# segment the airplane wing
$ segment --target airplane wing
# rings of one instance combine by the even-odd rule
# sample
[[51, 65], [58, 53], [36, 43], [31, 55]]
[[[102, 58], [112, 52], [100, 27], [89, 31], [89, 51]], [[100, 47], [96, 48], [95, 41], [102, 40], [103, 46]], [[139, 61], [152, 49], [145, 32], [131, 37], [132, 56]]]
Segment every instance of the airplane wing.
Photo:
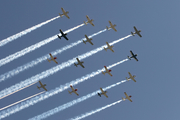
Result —
[[60, 29], [61, 36], [64, 34], [62, 30]]
[[113, 53], [115, 51], [110, 47], [110, 49]]
[[104, 92], [102, 88], [100, 88], [100, 89], [104, 96], [108, 98], [107, 94], [105, 93]]
[[103, 93], [104, 92], [102, 88], [100, 88], [101, 92]]
[[69, 39], [65, 36], [62, 36], [67, 40]]
[[93, 26], [95, 25], [91, 22], [93, 21], [89, 21], [89, 23]]
[[47, 90], [43, 84], [42, 88], [46, 91], [47, 91]]
[[39, 81], [40, 85], [42, 86], [44, 85], [40, 82], [42, 81]]
[[132, 102], [132, 101], [129, 96], [128, 96], [126, 92], [124, 92], [125, 95], [127, 99], [131, 102]]
[[76, 91], [73, 91], [78, 97], [79, 95]]
[[106, 43], [109, 49], [110, 46], [108, 42], [106, 42]]
[[135, 57], [133, 58], [137, 61], [139, 60]]
[[94, 44], [90, 41], [87, 41], [92, 45]]
[[70, 86], [73, 92], [74, 91], [75, 91], [73, 87], [74, 86]]
[[91, 22], [94, 20], [90, 20], [90, 19], [87, 14], [86, 17], [88, 21], [88, 23], [89, 23], [93, 26], [95, 25]]
[[113, 75], [108, 71], [108, 73], [111, 77]]
[[86, 15], [87, 20], [90, 21], [90, 17], [89, 19], [88, 15]]
[[140, 33], [138, 31], [137, 34], [141, 37], [142, 37]]
[[138, 31], [134, 25], [134, 29], [136, 33]]
[[78, 62], [79, 64], [80, 62], [81, 61], [77, 58], [76, 58]]
[[86, 38], [88, 42], [92, 45], [94, 44], [92, 43], [91, 40], [90, 41], [87, 35], [85, 35]]
[[54, 58], [53, 60], [57, 65], [58, 63]]
[[81, 67], [86, 68], [81, 64], [80, 63]]
[[131, 50], [130, 52], [133, 57], [134, 55], [132, 51]]
[[108, 70], [106, 66], [105, 65], [104, 67], [107, 72]]
[[65, 13], [67, 14], [63, 14], [69, 19], [71, 18], [67, 15], [68, 12]]
[[135, 82], [136, 82], [136, 81], [133, 76], [132, 76], [130, 72], [128, 72], [129, 75], [131, 79]]
[[50, 52], [49, 54], [52, 60], [53, 59], [55, 58], [51, 55], [51, 54]]

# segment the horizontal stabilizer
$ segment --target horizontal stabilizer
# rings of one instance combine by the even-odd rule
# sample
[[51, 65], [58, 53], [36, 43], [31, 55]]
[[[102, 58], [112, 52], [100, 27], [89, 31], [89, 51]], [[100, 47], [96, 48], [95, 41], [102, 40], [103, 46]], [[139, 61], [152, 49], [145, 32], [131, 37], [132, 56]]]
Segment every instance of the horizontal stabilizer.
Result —
[[59, 12], [59, 16], [62, 17], [63, 15], [64, 14], [60, 14]]
[[125, 101], [125, 98], [122, 97], [122, 100]]
[[47, 59], [50, 63], [52, 61], [48, 59]]
[[132, 59], [128, 56], [127, 56], [130, 61]]
[[61, 36], [57, 35], [60, 40], [61, 38]]
[[107, 51], [107, 50], [104, 46], [104, 50]]
[[70, 90], [69, 92], [68, 90], [69, 94], [71, 94]]
[[74, 64], [77, 68], [77, 64], [75, 63]]
[[101, 98], [101, 94], [99, 93], [98, 94]]
[[134, 33], [132, 32], [131, 33], [134, 37]]
[[129, 81], [129, 80], [126, 76], [126, 80]]
[[87, 22], [84, 21], [84, 24], [87, 25]]
[[105, 76], [105, 74], [102, 70], [102, 74], [104, 74]]
[[83, 41], [86, 45], [86, 41], [83, 40]]
[[37, 86], [37, 87], [40, 91], [40, 87]]
[[107, 26], [106, 25], [107, 30], [109, 30], [111, 29]]

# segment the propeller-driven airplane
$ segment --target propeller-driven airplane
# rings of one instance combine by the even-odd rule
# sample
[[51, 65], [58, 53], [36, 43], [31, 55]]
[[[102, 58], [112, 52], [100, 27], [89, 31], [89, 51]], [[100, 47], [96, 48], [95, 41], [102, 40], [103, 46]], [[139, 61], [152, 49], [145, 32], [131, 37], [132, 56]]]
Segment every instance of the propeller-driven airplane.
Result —
[[132, 56], [130, 58], [128, 55], [128, 57], [130, 61], [132, 57], [133, 58], [137, 61], [138, 61], [137, 56], [137, 54], [133, 55], [135, 54], [131, 51], [130, 52]]
[[130, 77], [128, 79], [126, 76], [126, 80], [129, 81], [131, 78], [135, 83], [136, 81], [134, 78], [137, 76], [133, 75], [133, 77], [129, 71], [128, 73]]
[[70, 94], [74, 92], [78, 97], [79, 95], [76, 91], [79, 89], [74, 89], [71, 84], [70, 86], [72, 90], [71, 92], [69, 91], [68, 91]]
[[64, 37], [67, 41], [69, 39], [66, 37], [67, 33], [63, 33], [63, 32], [60, 28], [59, 32], [60, 30], [61, 36], [57, 35], [60, 40], [62, 38], [60, 37]]
[[75, 63], [73, 64], [77, 67], [78, 64], [79, 65], [84, 68], [85, 68], [83, 65], [84, 62], [82, 60], [82, 62], [77, 58], [76, 58], [78, 62], [77, 64]]
[[87, 14], [86, 17], [88, 21], [86, 23], [84, 20], [84, 24], [87, 25], [87, 23], [89, 23], [93, 26], [95, 25], [91, 22], [95, 20], [89, 18]]
[[57, 64], [59, 63], [56, 61], [57, 57], [53, 57], [50, 52], [49, 54], [51, 58], [50, 60], [48, 59], [46, 60], [50, 61], [48, 62], [53, 61]]
[[107, 46], [107, 48], [104, 47], [104, 50], [108, 51], [106, 50], [109, 49], [113, 52], [115, 51], [111, 48], [113, 48], [113, 44], [111, 47], [108, 42], [106, 42]]
[[102, 72], [105, 76], [105, 73], [107, 73], [111, 76], [113, 75], [110, 73], [111, 71], [110, 69], [109, 71], [105, 65], [104, 67], [106, 71], [104, 73], [102, 70]]
[[133, 96], [128, 96], [126, 92], [124, 92], [124, 93], [126, 97], [124, 99], [122, 96], [122, 100], [125, 101], [127, 98], [131, 103], [132, 101], [130, 98]]
[[110, 27], [106, 26], [107, 30], [110, 30], [111, 27], [114, 31], [118, 32], [117, 31], [115, 28], [116, 25], [114, 23], [114, 25], [110, 22], [112, 21], [109, 21]]
[[107, 94], [106, 96], [107, 91], [103, 91], [103, 89], [101, 87], [100, 89], [102, 93], [98, 93], [98, 94], [101, 98], [101, 95], [103, 95], [108, 98]]
[[94, 44], [91, 42], [92, 38], [88, 38], [87, 34], [86, 36], [85, 34], [86, 40], [85, 42], [83, 39], [83, 41], [86, 45], [86, 42], [88, 42], [92, 45]]
[[69, 12], [64, 10], [62, 7], [61, 9], [63, 13], [64, 14], [60, 14], [59, 12], [59, 16], [61, 17], [65, 15], [69, 20], [71, 18], [67, 15]]
[[42, 88], [46, 91], [48, 90], [45, 88], [46, 84], [43, 85], [40, 80], [39, 82], [41, 86], [39, 88], [37, 85], [37, 87], [40, 91], [40, 88]]
[[134, 36], [136, 34], [140, 36], [141, 37], [142, 37], [140, 33], [142, 31], [140, 30], [136, 30], [138, 29], [134, 26], [135, 33], [134, 31], [134, 33], [132, 32], [130, 33]]

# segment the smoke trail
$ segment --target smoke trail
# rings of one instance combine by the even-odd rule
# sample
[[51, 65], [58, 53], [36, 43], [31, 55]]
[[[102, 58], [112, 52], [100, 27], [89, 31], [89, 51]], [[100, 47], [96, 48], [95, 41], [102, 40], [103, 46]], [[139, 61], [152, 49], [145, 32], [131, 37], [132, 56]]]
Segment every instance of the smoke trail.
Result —
[[[25, 70], [31, 68], [29, 67], [33, 67], [39, 63], [44, 62], [42, 61], [47, 60], [48, 57], [49, 59], [49, 54], [47, 55], [45, 55], [39, 58], [37, 58], [37, 59], [30, 62], [19, 67], [17, 67], [17, 68], [10, 71], [1, 75], [0, 76], [0, 82], [4, 81], [5, 80], [16, 75]], [[81, 41], [86, 39], [84, 38], [82, 38], [82, 39], [70, 44], [71, 45], [66, 45], [66, 46], [60, 49], [55, 50], [57, 51], [52, 52], [50, 53], [54, 56], [58, 54], [60, 54], [66, 50], [67, 50], [83, 42]], [[102, 30], [87, 37], [91, 38], [101, 33], [106, 31], [106, 29]]]
[[24, 35], [25, 35], [30, 32], [38, 28], [39, 28], [44, 25], [60, 17], [61, 16], [56, 16], [58, 17], [55, 17], [51, 19], [39, 24], [25, 30], [21, 32], [7, 38], [2, 40], [1, 42], [0, 40], [0, 47], [1, 47], [10, 42]]
[[79, 116], [77, 116], [73, 118], [69, 119], [70, 120], [79, 120], [89, 116], [96, 113], [101, 111], [114, 105], [116, 105], [116, 104], [121, 102], [123, 100], [120, 100], [115, 102], [100, 108], [99, 108], [95, 110], [93, 110], [84, 114], [82, 114]]
[[[39, 120], [44, 119], [61, 111], [73, 106], [74, 105], [75, 105], [92, 97], [96, 95], [97, 95], [98, 92], [102, 92], [99, 90], [98, 90], [94, 92], [86, 95], [82, 97], [67, 103], [63, 105], [57, 107], [41, 114], [34, 117], [28, 120]], [[126, 82], [128, 80], [124, 80], [115, 84], [113, 84], [105, 88], [103, 88], [104, 91], [116, 86], [121, 84], [122, 83]]]
[[[75, 80], [65, 84], [66, 85], [60, 85], [60, 87], [58, 87], [50, 91], [45, 92], [45, 93], [35, 97], [36, 98], [33, 98], [27, 101], [21, 103], [17, 105], [5, 110], [1, 112], [0, 113], [0, 119], [3, 118], [4, 118], [23, 109], [24, 109], [41, 101], [46, 99], [63, 91], [70, 88], [69, 87], [70, 85], [74, 85], [73, 86], [85, 81], [101, 73], [102, 70], [103, 72], [104, 68], [101, 69], [100, 69], [96, 71], [91, 73], [92, 74], [87, 74], [87, 75]], [[109, 69], [124, 62], [128, 60], [129, 59], [124, 59], [126, 60], [123, 60], [114, 64], [111, 65], [107, 67]]]
[[35, 82], [31, 84], [20, 89], [9, 94], [0, 98], [1, 99], [5, 98], [6, 97], [15, 93], [28, 87], [33, 85], [34, 84], [38, 82]]
[[[97, 53], [98, 52], [103, 50], [105, 48], [102, 48], [107, 46], [105, 45], [102, 46], [86, 53], [78, 56], [72, 59], [67, 61], [68, 62], [63, 62], [63, 63], [52, 68], [42, 72], [41, 73], [34, 76], [32, 76], [32, 77], [20, 82], [20, 83], [14, 85], [1, 91], [0, 93], [0, 97], [4, 96], [19, 89], [32, 83], [40, 80], [54, 74], [55, 73], [65, 68], [65, 67], [69, 67], [77, 61], [76, 58], [78, 57], [80, 60], [88, 57], [92, 55]], [[110, 45], [112, 45], [125, 39], [133, 35], [129, 35], [125, 37], [115, 41], [111, 42]]]
[[[41, 46], [45, 45], [50, 42], [56, 39], [57, 37], [58, 39], [57, 35], [55, 35], [51, 37], [44, 40], [40, 42], [30, 46], [22, 50], [8, 56], [7, 57], [0, 60], [0, 68], [3, 64], [4, 65], [22, 56], [30, 52], [32, 52], [32, 51], [37, 49], [38, 48], [43, 47]], [[64, 32], [64, 33], [68, 33], [84, 25], [85, 24], [80, 24], [82, 25], [79, 25]]]
[[19, 101], [7, 106], [0, 109], [0, 111], [7, 108], [17, 104], [24, 101], [36, 96], [45, 92], [45, 91], [38, 93], [29, 97]]

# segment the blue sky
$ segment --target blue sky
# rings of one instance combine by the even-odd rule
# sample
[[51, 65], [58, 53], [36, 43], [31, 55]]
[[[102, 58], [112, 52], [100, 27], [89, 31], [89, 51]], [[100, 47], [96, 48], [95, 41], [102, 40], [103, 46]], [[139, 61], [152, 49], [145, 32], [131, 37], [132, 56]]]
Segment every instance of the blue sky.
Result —
[[[94, 27], [90, 25], [80, 27], [67, 35], [70, 41], [56, 39], [52, 42], [5, 65], [0, 67], [0, 75], [58, 49], [83, 38], [85, 34], [90, 35], [104, 29], [109, 25], [109, 20], [116, 25], [117, 32], [111, 30], [100, 34], [92, 38], [93, 45], [82, 43], [62, 53], [57, 55], [57, 61], [61, 63], [73, 58], [84, 53], [99, 47], [105, 44], [105, 42], [111, 42], [126, 36], [132, 31], [134, 26], [141, 30], [142, 38], [136, 36], [128, 38], [114, 45], [114, 54], [110, 51], [102, 51], [83, 60], [85, 68], [76, 67], [72, 65], [42, 80], [47, 86], [47, 89], [50, 90], [97, 70], [125, 59], [130, 55], [130, 50], [138, 54], [139, 61], [131, 60], [112, 68], [113, 77], [106, 75], [100, 74], [74, 87], [78, 89], [79, 97], [75, 95], [69, 95], [68, 90], [62, 92], [5, 118], [5, 120], [20, 119], [28, 119], [54, 108], [95, 91], [101, 87], [105, 87], [123, 80], [128, 76], [128, 71], [135, 75], [137, 82], [129, 81], [108, 90], [108, 94], [109, 98], [95, 96], [47, 118], [53, 120], [60, 119], [62, 120], [72, 118], [84, 113], [104, 106], [111, 103], [119, 100], [123, 97], [125, 92], [132, 96], [133, 102], [125, 101], [86, 118], [86, 120], [94, 120], [125, 119], [136, 119], [143, 120], [162, 119], [166, 120], [173, 119], [175, 120], [180, 118], [178, 112], [179, 108], [178, 104], [179, 96], [179, 58], [178, 54], [179, 50], [178, 34], [180, 27], [178, 24], [180, 20], [179, 13], [179, 5], [180, 1], [176, 0], [172, 1], [165, 0], [156, 1], [138, 0], [120, 1], [116, 0], [106, 1], [81, 1], [60, 1], [56, 0], [52, 1], [9, 1], [7, 0], [0, 3], [0, 17], [1, 15], [0, 28], [1, 33], [0, 40], [1, 40], [54, 17], [58, 16], [58, 13], [62, 13], [61, 8], [62, 7], [69, 12], [70, 20], [65, 17], [59, 18], [11, 42], [0, 48], [1, 53], [0, 60], [7, 56], [23, 49], [52, 36], [58, 34], [60, 28], [64, 31], [81, 24], [86, 20], [86, 14], [92, 19], [94, 19]], [[0, 83], [0, 90], [2, 90], [53, 67], [57, 65], [54, 63], [49, 63], [45, 61], [5, 81]], [[28, 88], [1, 100], [0, 108], [8, 105], [42, 91], [37, 89], [38, 83]]]

